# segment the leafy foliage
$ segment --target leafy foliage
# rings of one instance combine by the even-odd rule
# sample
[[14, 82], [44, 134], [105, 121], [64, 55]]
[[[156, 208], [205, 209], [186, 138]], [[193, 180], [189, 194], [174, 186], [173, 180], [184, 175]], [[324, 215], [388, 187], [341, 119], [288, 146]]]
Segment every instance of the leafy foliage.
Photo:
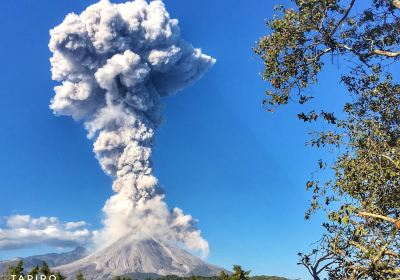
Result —
[[399, 237], [400, 221], [400, 86], [393, 76], [393, 66], [400, 58], [400, 34], [399, 1], [369, 0], [296, 0], [292, 9], [277, 5], [275, 17], [267, 23], [269, 33], [259, 41], [254, 50], [264, 61], [263, 79], [271, 84], [264, 104], [270, 111], [293, 100], [304, 105], [316, 96], [305, 94], [305, 89], [318, 82], [318, 75], [328, 60], [341, 59], [350, 70], [342, 72], [340, 79], [347, 89], [353, 101], [343, 105], [344, 117], [339, 119], [331, 112], [314, 110], [298, 114], [299, 119], [308, 122], [322, 120], [329, 124], [328, 129], [314, 133], [310, 143], [316, 147], [336, 147], [337, 156], [333, 164], [320, 160], [317, 165], [322, 172], [332, 170], [335, 176], [328, 180], [320, 180], [314, 176], [305, 186], [313, 192], [310, 208], [306, 215], [307, 220], [316, 210], [326, 211], [327, 220], [324, 224], [326, 232], [319, 242], [319, 246], [309, 254], [301, 253], [299, 264], [304, 265], [315, 280], [325, 270], [330, 279], [400, 279]]
[[132, 278], [118, 276], [114, 278], [116, 279], [114, 280], [132, 280]]
[[[171, 275], [163, 276], [156, 279], [158, 280], [234, 280], [238, 279], [245, 280], [288, 280], [288, 279], [280, 277], [274, 276], [250, 276], [250, 271], [244, 271], [240, 265], [234, 265], [233, 268], [233, 273], [229, 273], [224, 271], [223, 270], [219, 276], [213, 276], [209, 277], [192, 275], [192, 276], [187, 277], [183, 277], [175, 275]], [[117, 276], [116, 280], [124, 279], [126, 278], [118, 278]], [[150, 277], [149, 279], [145, 279], [147, 280], [151, 280]]]
[[265, 66], [262, 77], [271, 84], [272, 88], [267, 91], [267, 99], [263, 102], [270, 108], [277, 105], [287, 104], [293, 94], [293, 90], [297, 89], [297, 100], [301, 105], [313, 98], [303, 94], [302, 90], [317, 82], [317, 76], [324, 65], [323, 57], [327, 55], [340, 56], [355, 63], [359, 62], [369, 67], [374, 63], [378, 63], [388, 58], [397, 59], [400, 55], [396, 49], [400, 41], [400, 24], [393, 5], [387, 1], [381, 0], [368, 0], [371, 6], [360, 13], [352, 13], [357, 3], [361, 5], [365, 0], [340, 1], [336, 0], [296, 0], [296, 8], [286, 8], [280, 5], [275, 7], [276, 16], [266, 23], [270, 33], [259, 40], [254, 50], [263, 60]]
[[250, 270], [248, 271], [243, 270], [241, 266], [237, 265], [234, 265], [233, 268], [233, 272], [230, 276], [229, 279], [232, 280], [249, 280], [249, 276], [251, 271]]
[[36, 279], [36, 275], [40, 279], [41, 276], [46, 276], [46, 280], [47, 278], [48, 280], [49, 276], [54, 275], [56, 280], [64, 280], [66, 279], [62, 274], [57, 271], [51, 271], [49, 267], [46, 262], [43, 262], [40, 269], [38, 265], [34, 266], [30, 272], [28, 273], [24, 273], [23, 262], [24, 261], [20, 260], [14, 265], [8, 267], [6, 274], [1, 277], [0, 279], [5, 280], [15, 279], [19, 279], [23, 276], [23, 279], [28, 279], [28, 276], [33, 276], [33, 279]]
[[21, 277], [21, 276], [25, 276], [24, 273], [23, 263], [20, 259], [15, 266], [10, 266], [7, 271], [4, 279], [12, 279], [12, 277], [14, 274], [16, 279], [17, 279]]
[[[188, 280], [192, 279], [201, 280], [223, 280], [222, 274], [219, 276], [215, 276], [209, 277], [199, 276], [181, 277], [173, 275], [165, 276], [157, 279], [160, 280]], [[248, 276], [249, 275], [246, 276], [248, 280], [289, 280], [287, 279], [282, 277], [272, 276]], [[228, 279], [233, 279], [234, 276], [231, 275], [224, 272], [223, 274], [226, 275], [223, 277], [228, 277]], [[247, 271], [242, 271], [245, 272]]]
[[76, 276], [76, 280], [86, 280], [85, 276], [82, 274], [83, 273], [79, 271]]

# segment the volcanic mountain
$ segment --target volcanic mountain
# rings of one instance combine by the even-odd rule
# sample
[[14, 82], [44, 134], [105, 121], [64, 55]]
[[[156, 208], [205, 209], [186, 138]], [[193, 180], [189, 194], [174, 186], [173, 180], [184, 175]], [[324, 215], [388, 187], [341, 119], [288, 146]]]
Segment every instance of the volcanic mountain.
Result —
[[168, 275], [188, 276], [192, 275], [205, 276], [215, 276], [225, 269], [209, 264], [174, 245], [151, 238], [139, 241], [128, 236], [119, 240], [105, 248], [95, 252], [81, 259], [71, 263], [54, 268], [70, 279], [74, 277], [78, 272], [82, 272], [87, 278], [92, 280], [103, 279], [111, 279], [116, 276], [127, 275], [142, 279], [149, 277], [153, 278], [157, 276]]

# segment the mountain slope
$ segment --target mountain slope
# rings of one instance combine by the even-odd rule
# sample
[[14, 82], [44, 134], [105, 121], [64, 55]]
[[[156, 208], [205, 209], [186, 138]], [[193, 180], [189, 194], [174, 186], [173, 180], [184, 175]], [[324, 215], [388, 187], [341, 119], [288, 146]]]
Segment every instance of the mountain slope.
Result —
[[74, 250], [70, 252], [62, 253], [54, 253], [42, 255], [33, 256], [24, 258], [17, 258], [12, 260], [4, 261], [0, 261], [0, 276], [9, 266], [14, 265], [20, 260], [22, 260], [24, 264], [24, 270], [27, 271], [31, 270], [35, 265], [41, 265], [44, 260], [50, 267], [54, 267], [70, 263], [82, 258], [86, 256], [88, 252], [85, 248], [79, 247]]
[[206, 263], [200, 259], [181, 249], [172, 245], [160, 242], [154, 239], [150, 239], [141, 241], [137, 241], [129, 237], [125, 237], [107, 247], [96, 252], [84, 258], [69, 264], [54, 268], [68, 277], [73, 277], [80, 271], [90, 279], [109, 279], [118, 275], [134, 274], [138, 275], [174, 275], [185, 276], [193, 274], [195, 275], [208, 276], [218, 275], [223, 269]]

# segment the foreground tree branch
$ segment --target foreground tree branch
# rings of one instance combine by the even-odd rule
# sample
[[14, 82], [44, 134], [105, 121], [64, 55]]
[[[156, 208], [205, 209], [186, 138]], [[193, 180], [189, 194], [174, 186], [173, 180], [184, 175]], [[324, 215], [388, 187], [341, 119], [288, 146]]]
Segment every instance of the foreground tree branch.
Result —
[[357, 214], [362, 217], [367, 217], [374, 218], [382, 220], [387, 221], [394, 224], [395, 223], [399, 220], [397, 220], [392, 218], [377, 214], [369, 213], [361, 211], [358, 211]]

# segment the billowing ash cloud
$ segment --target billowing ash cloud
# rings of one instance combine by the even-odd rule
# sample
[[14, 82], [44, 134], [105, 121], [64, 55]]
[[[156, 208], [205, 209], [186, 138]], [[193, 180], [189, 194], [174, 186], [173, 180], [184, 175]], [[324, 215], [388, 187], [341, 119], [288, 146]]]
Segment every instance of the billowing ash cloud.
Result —
[[51, 246], [67, 248], [85, 244], [93, 238], [94, 234], [87, 229], [87, 223], [81, 221], [77, 222], [61, 222], [58, 218], [52, 217], [47, 217], [33, 218], [28, 215], [13, 215], [15, 216], [4, 217], [0, 227], [0, 249], [4, 250], [9, 249], [15, 249], [45, 244]]
[[94, 139], [94, 151], [104, 171], [114, 178], [113, 189], [116, 193], [106, 203], [103, 210], [105, 214], [104, 228], [99, 235], [101, 242], [110, 242], [128, 234], [134, 234], [141, 238], [152, 236], [182, 243], [189, 249], [199, 250], [207, 254], [208, 244], [201, 236], [192, 217], [175, 207], [171, 212], [166, 204], [164, 195], [159, 188], [157, 179], [153, 174], [151, 159], [155, 131], [160, 124], [163, 107], [161, 98], [169, 96], [196, 82], [216, 61], [181, 39], [177, 20], [170, 18], [162, 1], [153, 1], [149, 3], [143, 0], [138, 0], [121, 4], [112, 4], [107, 0], [103, 0], [87, 8], [81, 15], [69, 14], [61, 24], [50, 31], [51, 37], [49, 47], [53, 54], [51, 61], [53, 79], [63, 84], [55, 87], [55, 95], [50, 106], [57, 115], [71, 116], [76, 120], [82, 120], [90, 138]]

